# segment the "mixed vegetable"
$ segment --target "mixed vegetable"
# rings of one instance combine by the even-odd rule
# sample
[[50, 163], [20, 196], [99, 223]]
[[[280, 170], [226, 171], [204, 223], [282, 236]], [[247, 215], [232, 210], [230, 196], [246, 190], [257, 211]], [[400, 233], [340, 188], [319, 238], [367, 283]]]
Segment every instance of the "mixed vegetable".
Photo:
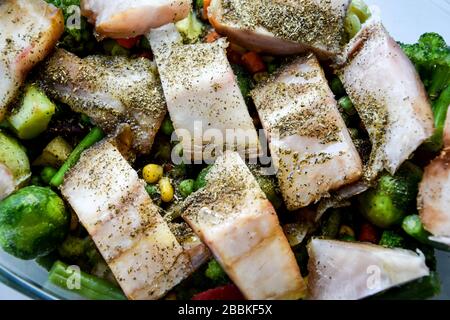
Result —
[[[49, 270], [49, 282], [90, 299], [127, 299], [109, 266], [110, 259], [97, 248], [86, 227], [59, 191], [68, 173], [76, 166], [83, 152], [112, 137], [84, 113], [74, 112], [69, 106], [51, 97], [33, 80], [36, 76], [32, 72], [0, 127], [0, 246], [8, 253], [20, 259], [34, 260]], [[313, 260], [320, 259], [322, 243], [311, 244], [311, 239], [337, 240], [336, 248], [371, 242], [383, 254], [401, 254], [401, 249], [423, 252], [426, 266], [430, 273], [407, 283], [395, 283], [374, 295], [365, 293], [359, 297], [375, 299], [421, 299], [433, 297], [439, 293], [440, 283], [434, 260], [434, 249], [449, 251], [450, 246], [436, 240], [423, 224], [416, 205], [425, 166], [442, 150], [447, 110], [450, 104], [450, 50], [443, 38], [435, 33], [426, 33], [414, 44], [400, 44], [401, 48], [413, 63], [424, 84], [431, 102], [436, 131], [393, 174], [384, 169], [364, 190], [318, 214], [322, 202], [316, 201], [294, 212], [288, 210], [281, 186], [276, 176], [263, 174], [264, 166], [251, 164], [248, 168], [266, 197], [277, 213], [303, 277], [307, 276]], [[174, 163], [172, 155], [183, 156], [183, 147], [175, 133], [176, 124], [171, 121], [170, 112], [161, 122], [150, 153], [128, 155], [126, 132], [117, 147], [132, 164], [145, 185], [145, 190], [159, 208], [168, 226], [183, 223], [184, 207], [208, 189], [208, 178], [213, 166], [205, 164]], [[46, 0], [61, 9], [66, 25], [57, 46], [81, 57], [93, 55], [122, 56], [131, 59], [153, 59], [154, 53], [146, 36], [142, 35], [127, 38], [100, 37], [100, 22], [82, 16], [77, 27], [70, 24], [80, 10], [80, 0]], [[255, 128], [263, 128], [252, 97], [253, 90], [272, 79], [293, 59], [246, 47], [231, 37], [226, 54]], [[196, 268], [165, 295], [165, 299], [224, 300], [239, 300], [245, 297], [228, 275], [220, 258], [213, 251], [214, 258]], [[371, 142], [371, 136], [360, 117], [361, 111], [351, 98], [329, 61], [323, 63], [326, 77], [337, 107], [364, 166], [371, 161], [371, 151], [376, 148]], [[194, 1], [193, 8], [175, 23], [184, 45], [214, 44], [222, 37], [227, 21], [219, 21], [208, 19], [208, 6], [218, 6], [217, 1]], [[362, 0], [353, 0], [345, 15], [344, 27], [347, 41], [355, 37], [370, 20], [370, 10]], [[73, 280], [73, 265], [79, 266], [79, 287], [67, 288], [67, 282]], [[370, 246], [366, 254], [371, 258]], [[328, 194], [333, 198], [332, 189]]]

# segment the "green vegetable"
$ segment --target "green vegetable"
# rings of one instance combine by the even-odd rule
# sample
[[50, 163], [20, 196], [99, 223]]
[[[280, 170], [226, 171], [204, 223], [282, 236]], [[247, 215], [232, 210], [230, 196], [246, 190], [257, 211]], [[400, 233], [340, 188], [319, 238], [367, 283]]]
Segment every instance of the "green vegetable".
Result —
[[31, 139], [36, 137], [44, 131], [46, 130], [49, 123], [56, 110], [56, 107], [54, 103], [50, 101], [46, 95], [34, 85], [29, 85], [25, 90], [25, 94], [21, 106], [10, 115], [8, 119], [9, 123], [20, 139]]
[[34, 186], [30, 186], [22, 189], [11, 195], [0, 203], [0, 245], [7, 252], [21, 259], [32, 259], [47, 254], [56, 248], [58, 244], [63, 241], [69, 229], [70, 215], [65, 209], [64, 203], [60, 197], [49, 188]]
[[[57, 7], [62, 9], [65, 22], [65, 30], [59, 42], [59, 46], [64, 48], [78, 55], [86, 56], [90, 54], [94, 51], [97, 42], [94, 36], [94, 33], [91, 25], [87, 22], [86, 18], [80, 15], [80, 0], [45, 0], [49, 3], [51, 3]], [[79, 26], [73, 24], [81, 17]]]
[[260, 175], [255, 175], [255, 177], [260, 187], [265, 194], [269, 201], [271, 202], [275, 209], [279, 209], [283, 204], [283, 201], [279, 193], [279, 191], [275, 181], [274, 177], [267, 176], [259, 174]]
[[338, 102], [339, 105], [344, 111], [347, 115], [351, 116], [356, 114], [356, 110], [352, 102], [348, 96], [343, 96], [345, 97], [340, 98]]
[[215, 259], [213, 259], [209, 261], [205, 274], [206, 277], [213, 281], [214, 285], [214, 286], [218, 286], [226, 284], [230, 282], [229, 278], [220, 265]]
[[179, 21], [175, 24], [177, 29], [181, 33], [186, 43], [193, 43], [197, 41], [203, 33], [204, 26], [193, 11], [191, 11], [188, 16], [184, 19]]
[[250, 94], [253, 87], [253, 82], [251, 77], [249, 73], [242, 67], [236, 64], [232, 64], [232, 68], [236, 77], [237, 82], [241, 92], [247, 104], [248, 103], [250, 102], [251, 96]]
[[379, 245], [391, 248], [399, 247], [400, 248], [404, 247], [405, 243], [403, 242], [405, 241], [403, 237], [395, 232], [390, 230], [385, 230], [382, 234], [381, 238], [379, 242]]
[[125, 48], [120, 45], [115, 41], [113, 42], [115, 42], [110, 52], [111, 55], [114, 56], [129, 56], [131, 53], [129, 49]]
[[336, 97], [342, 97], [346, 95], [346, 92], [344, 87], [339, 77], [335, 77], [331, 80], [330, 87], [332, 91]]
[[207, 183], [206, 178], [206, 177], [208, 173], [211, 168], [211, 165], [207, 167], [201, 170], [201, 171], [197, 177], [194, 184], [194, 190], [198, 190], [206, 186]]
[[450, 50], [442, 36], [436, 33], [426, 33], [421, 36], [416, 44], [400, 44], [403, 50], [417, 68], [432, 100], [436, 99], [441, 94], [439, 93], [450, 84]]
[[44, 167], [41, 172], [40, 175], [41, 178], [44, 183], [49, 184], [54, 175], [56, 174], [58, 170], [52, 167]]
[[392, 176], [387, 174], [381, 176], [376, 187], [367, 191], [358, 197], [359, 208], [362, 214], [373, 224], [381, 228], [387, 228], [401, 224], [402, 220], [407, 213], [416, 209], [416, 199], [418, 191], [418, 184], [421, 180], [422, 172], [420, 168], [407, 161], [398, 171], [396, 175]]
[[170, 136], [171, 136], [174, 131], [173, 123], [169, 117], [166, 117], [163, 122], [161, 126], [161, 130], [165, 135]]
[[418, 215], [409, 215], [404, 218], [402, 223], [402, 227], [405, 232], [412, 237], [418, 241], [423, 244], [429, 245], [437, 249], [445, 251], [450, 251], [450, 247], [442, 243], [436, 242], [429, 239], [432, 234], [425, 230], [420, 218]]
[[66, 161], [59, 170], [54, 176], [50, 182], [50, 185], [57, 187], [61, 185], [63, 181], [64, 176], [69, 169], [74, 166], [79, 159], [82, 152], [90, 147], [102, 139], [103, 139], [104, 135], [103, 131], [99, 128], [95, 126], [90, 132], [77, 146], [70, 155]]
[[341, 215], [339, 210], [335, 209], [331, 210], [327, 217], [322, 224], [320, 232], [321, 236], [328, 238], [336, 238], [339, 232], [340, 227], [341, 223]]
[[62, 262], [56, 261], [49, 273], [49, 281], [55, 285], [74, 292], [89, 299], [98, 300], [127, 300], [120, 288], [107, 281], [81, 271], [77, 268], [70, 267]]
[[344, 26], [346, 32], [350, 39], [352, 38], [360, 31], [362, 23], [364, 23], [371, 15], [369, 8], [362, 0], [353, 0], [348, 8], [347, 15], [345, 19]]
[[344, 241], [351, 242], [356, 241], [356, 240], [355, 236], [349, 235], [341, 235], [339, 238], [339, 240]]
[[450, 104], [450, 84], [440, 95], [438, 99], [434, 101], [433, 105], [434, 121], [435, 126], [436, 130], [432, 137], [425, 143], [425, 147], [432, 151], [438, 152], [443, 146], [443, 132], [448, 109], [448, 107]]
[[86, 239], [83, 239], [69, 235], [58, 247], [57, 250], [60, 256], [69, 260], [73, 261], [78, 258], [83, 257], [87, 248], [87, 243]]
[[159, 195], [159, 190], [157, 186], [152, 184], [147, 184], [145, 187], [146, 190], [148, 194], [152, 197], [154, 196]]
[[186, 179], [188, 180], [183, 180], [179, 185], [179, 190], [181, 194], [183, 197], [187, 197], [192, 193], [194, 192], [195, 182], [193, 179]]
[[51, 141], [44, 149], [41, 154], [33, 163], [34, 166], [43, 166], [60, 167], [67, 159], [70, 155], [73, 150], [72, 148], [62, 137], [58, 136]]
[[375, 296], [370, 299], [391, 300], [422, 300], [431, 298], [439, 294], [441, 289], [440, 284], [438, 273], [432, 271], [429, 276], [426, 276], [416, 280], [400, 286], [390, 289]]
[[[0, 130], [0, 165], [4, 165], [12, 176], [14, 185], [13, 188], [19, 186], [25, 182], [31, 175], [29, 160], [28, 159], [25, 148], [14, 138], [6, 134]], [[1, 182], [6, 181], [6, 179]]]

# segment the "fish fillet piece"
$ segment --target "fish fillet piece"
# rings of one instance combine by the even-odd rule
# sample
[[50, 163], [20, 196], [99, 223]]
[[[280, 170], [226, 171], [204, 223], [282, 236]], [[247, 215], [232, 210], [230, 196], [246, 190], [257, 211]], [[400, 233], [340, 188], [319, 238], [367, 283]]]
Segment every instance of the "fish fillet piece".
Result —
[[310, 258], [308, 264], [309, 275], [308, 280], [309, 299], [318, 300], [352, 300], [361, 299], [395, 286], [429, 275], [429, 270], [425, 264], [425, 257], [420, 253], [402, 249], [392, 249], [366, 243], [354, 243], [342, 241], [313, 238], [308, 245], [308, 253]]
[[183, 217], [201, 239], [210, 249], [214, 256], [247, 299], [299, 299], [305, 295], [305, 284], [301, 276], [300, 271], [292, 251], [280, 225], [275, 210], [260, 188], [257, 182], [238, 153], [232, 152], [225, 152], [223, 156], [219, 157], [206, 177], [207, 185], [187, 199]]
[[108, 141], [104, 141], [87, 150], [76, 165], [66, 176], [60, 191], [77, 214], [81, 222], [92, 237], [102, 255], [108, 264], [127, 297], [131, 299], [157, 299], [162, 297], [172, 288], [184, 279], [195, 269], [191, 263], [190, 258], [176, 238], [161, 215], [157, 206], [153, 204], [145, 189], [145, 183], [139, 179], [138, 175], [123, 157], [115, 146]]
[[425, 168], [423, 178], [419, 186], [418, 205], [420, 216], [425, 228], [434, 235], [433, 240], [450, 245], [450, 114], [448, 111], [444, 131], [444, 149], [439, 156], [435, 159]]
[[353, 102], [368, 132], [372, 145], [372, 151], [369, 162], [364, 174], [366, 180], [371, 181], [375, 179], [384, 168], [393, 175], [398, 168], [416, 149], [419, 145], [434, 133], [433, 116], [427, 94], [415, 68], [396, 42], [391, 38], [380, 21], [374, 20], [367, 23], [360, 32], [348, 45], [345, 62], [338, 71], [340, 77], [349, 96]]
[[2, 78], [0, 81], [0, 121], [4, 118], [8, 106], [16, 96], [28, 73], [34, 66], [45, 58], [49, 52], [53, 49], [64, 30], [64, 19], [61, 11], [52, 5], [42, 0], [29, 1], [27, 0], [2, 0], [0, 3], [0, 73]]
[[117, 0], [82, 0], [81, 5], [82, 15], [88, 18], [89, 22], [95, 24], [95, 29], [98, 34], [103, 37], [118, 38], [130, 38], [145, 34], [153, 28], [156, 28], [171, 22], [175, 22], [186, 17], [191, 9], [191, 0], [129, 0], [125, 1]]
[[281, 191], [288, 209], [295, 210], [308, 205], [319, 200], [330, 192], [359, 179], [362, 175], [362, 165], [361, 160], [338, 109], [333, 93], [329, 87], [323, 71], [317, 59], [313, 54], [298, 58], [284, 67], [275, 75], [252, 91], [252, 95], [263, 126], [270, 142], [269, 146], [276, 169]]
[[114, 133], [121, 123], [129, 125], [133, 134], [133, 148], [139, 153], [149, 153], [155, 136], [158, 131], [167, 111], [160, 82], [151, 62], [144, 58], [133, 59], [125, 57], [90, 56], [82, 59], [62, 49], [58, 49], [45, 63], [40, 71], [38, 82], [41, 87], [49, 96], [70, 106], [74, 111], [83, 113], [89, 116], [94, 122], [108, 133]]
[[341, 52], [344, 41], [344, 22], [350, 1], [346, 0], [290, 0], [286, 1], [272, 0], [212, 0], [208, 10], [208, 16], [211, 23], [217, 32], [227, 36], [230, 42], [237, 43], [252, 50], [261, 51], [271, 54], [288, 55], [310, 51], [314, 51], [320, 58], [332, 58]]
[[149, 38], [156, 60], [169, 112], [178, 136], [182, 139], [184, 154], [187, 158], [203, 160], [213, 159], [225, 149], [256, 157], [259, 149], [259, 142], [257, 133], [234, 74], [226, 56], [227, 44], [223, 38], [213, 43], [206, 43], [186, 45], [181, 44], [181, 38], [174, 25], [170, 24], [150, 32]]

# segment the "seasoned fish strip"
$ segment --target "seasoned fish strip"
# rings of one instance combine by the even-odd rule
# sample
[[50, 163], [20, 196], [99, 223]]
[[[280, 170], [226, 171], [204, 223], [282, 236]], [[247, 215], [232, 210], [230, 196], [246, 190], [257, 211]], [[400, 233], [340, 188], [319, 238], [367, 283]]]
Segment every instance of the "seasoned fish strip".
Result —
[[126, 295], [131, 299], [157, 299], [162, 297], [173, 287], [185, 278], [195, 269], [190, 262], [190, 258], [178, 241], [161, 215], [157, 206], [153, 204], [145, 189], [145, 183], [139, 179], [137, 174], [119, 152], [111, 143], [104, 141], [91, 148], [84, 153], [77, 164], [66, 176], [60, 191], [77, 214], [81, 222], [92, 237]]
[[38, 81], [41, 86], [51, 97], [68, 105], [75, 111], [86, 114], [98, 125], [109, 133], [115, 132], [119, 125], [125, 123], [129, 125], [133, 134], [133, 148], [140, 153], [149, 153], [152, 143], [166, 113], [166, 109], [162, 89], [158, 78], [150, 61], [144, 58], [133, 59], [122, 57], [90, 56], [82, 59], [62, 49], [58, 49], [53, 56], [46, 61], [41, 70]]
[[236, 152], [227, 152], [222, 156], [218, 158], [206, 178], [207, 184], [204, 188], [187, 198], [183, 217], [202, 240], [210, 249], [215, 257], [233, 281], [248, 299], [299, 299], [305, 295], [305, 285], [292, 251], [280, 225], [275, 211], [244, 162]]
[[252, 91], [252, 95], [263, 126], [269, 138], [271, 154], [277, 171], [277, 175], [281, 191], [288, 209], [295, 210], [317, 201], [323, 197], [328, 196], [329, 192], [359, 179], [362, 174], [362, 163], [338, 109], [337, 104], [329, 87], [321, 66], [314, 55], [310, 54], [306, 56], [298, 58], [285, 67], [270, 79]]
[[367, 181], [373, 181], [382, 170], [386, 169], [389, 173], [394, 174], [398, 168], [416, 149], [419, 145], [433, 134], [433, 116], [427, 94], [414, 66], [398, 45], [391, 37], [379, 21], [374, 20], [365, 25], [363, 29], [348, 45], [345, 62], [338, 72], [348, 94], [355, 106], [368, 132], [372, 145], [372, 152], [364, 175]]
[[52, 5], [42, 0], [36, 0], [32, 1], [24, 0], [2, 0], [0, 3], [0, 73], [2, 78], [0, 81], [0, 122], [4, 117], [8, 106], [16, 96], [28, 73], [35, 65], [44, 59], [49, 52], [53, 49], [64, 30], [64, 21], [62, 12]]
[[154, 52], [169, 112], [178, 136], [183, 140], [184, 155], [189, 158], [209, 160], [215, 158], [213, 151], [229, 150], [242, 152], [255, 157], [259, 149], [259, 142], [256, 130], [233, 72], [227, 58], [225, 50], [228, 44], [223, 39], [210, 43], [182, 45], [180, 36], [172, 24], [152, 31], [149, 36], [150, 43]]
[[433, 240], [449, 244], [450, 246], [450, 155], [450, 114], [448, 111], [444, 132], [444, 149], [439, 156], [435, 159], [425, 168], [423, 178], [419, 186], [418, 207], [421, 219], [425, 228], [435, 236]]
[[271, 0], [212, 0], [208, 10], [208, 16], [211, 23], [218, 32], [227, 36], [230, 41], [239, 44], [252, 50], [261, 51], [271, 54], [291, 55], [309, 51], [313, 51], [321, 58], [332, 58], [341, 52], [345, 36], [344, 23], [350, 1], [346, 0], [291, 0], [287, 1]]
[[398, 249], [392, 249], [366, 243], [353, 243], [344, 241], [328, 240], [313, 238], [308, 245], [308, 254], [310, 258], [308, 264], [309, 275], [308, 282], [309, 299], [316, 300], [349, 300], [362, 299], [395, 286], [429, 275], [429, 270], [425, 263], [425, 257], [410, 250]]
[[82, 15], [86, 16], [91, 23], [95, 24], [95, 30], [101, 37], [120, 38], [130, 38], [145, 34], [153, 28], [156, 28], [171, 22], [175, 22], [186, 17], [191, 9], [191, 0], [129, 0], [125, 1], [115, 0], [81, 0]]

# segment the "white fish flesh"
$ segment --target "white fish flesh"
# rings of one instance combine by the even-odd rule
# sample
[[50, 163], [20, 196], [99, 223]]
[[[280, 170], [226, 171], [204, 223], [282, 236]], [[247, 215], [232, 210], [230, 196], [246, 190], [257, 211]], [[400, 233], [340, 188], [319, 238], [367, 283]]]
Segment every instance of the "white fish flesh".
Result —
[[332, 58], [341, 52], [344, 35], [344, 22], [350, 1], [346, 0], [290, 0], [286, 1], [270, 0], [212, 0], [208, 10], [208, 17], [215, 30], [224, 35], [232, 42], [256, 51], [262, 51], [270, 54], [289, 55], [313, 51], [321, 58]]
[[238, 151], [256, 157], [259, 149], [259, 142], [257, 133], [232, 69], [227, 59], [226, 52], [227, 44], [223, 38], [213, 43], [206, 43], [185, 45], [181, 44], [181, 38], [174, 25], [169, 25], [150, 31], [149, 38], [156, 60], [168, 108], [177, 136], [182, 139], [185, 158], [204, 160], [213, 159], [224, 150]]
[[393, 175], [398, 168], [416, 149], [423, 142], [433, 134], [433, 115], [427, 94], [414, 66], [399, 46], [390, 36], [382, 24], [375, 19], [366, 23], [362, 29], [349, 44], [345, 56], [345, 61], [338, 72], [348, 94], [355, 106], [368, 132], [372, 145], [372, 150], [369, 162], [365, 169], [364, 176], [367, 181], [373, 181], [384, 168]]
[[145, 189], [145, 183], [140, 180], [136, 172], [123, 157], [115, 146], [108, 141], [104, 141], [85, 151], [76, 165], [65, 177], [61, 192], [78, 216], [80, 221], [92, 237], [102, 255], [108, 264], [127, 297], [131, 299], [157, 299], [163, 297], [167, 292], [190, 274], [194, 269], [189, 256], [180, 244], [161, 215], [160, 210], [151, 200]]
[[314, 55], [310, 54], [294, 61], [283, 68], [275, 75], [251, 92], [263, 126], [269, 138], [271, 154], [277, 171], [277, 175], [281, 191], [288, 209], [295, 210], [315, 202], [328, 195], [330, 191], [359, 180], [362, 175], [362, 165], [361, 160], [338, 109], [333, 93], [329, 87], [323, 71], [318, 61]]
[[114, 133], [121, 124], [129, 125], [133, 134], [133, 147], [137, 153], [148, 153], [167, 111], [160, 82], [151, 62], [144, 58], [133, 59], [124, 57], [90, 56], [82, 59], [62, 49], [58, 49], [45, 63], [40, 71], [38, 83], [49, 96], [68, 105], [75, 111], [88, 115], [93, 122], [109, 133]]
[[117, 0], [81, 0], [82, 15], [86, 16], [91, 23], [95, 24], [95, 29], [98, 34], [103, 37], [118, 38], [130, 38], [145, 34], [153, 28], [156, 28], [171, 22], [175, 22], [186, 17], [191, 9], [191, 0], [129, 0], [125, 1]]
[[225, 152], [223, 156], [218, 158], [206, 177], [207, 185], [192, 195], [187, 199], [183, 217], [201, 239], [210, 249], [214, 256], [247, 299], [299, 299], [305, 295], [305, 285], [293, 253], [280, 225], [275, 210], [259, 186], [256, 180], [238, 153], [234, 152]]
[[16, 96], [28, 73], [34, 66], [45, 58], [53, 49], [64, 30], [64, 19], [61, 11], [52, 5], [42, 0], [2, 0], [0, 3], [0, 72], [1, 76], [0, 85], [0, 121], [4, 118], [8, 106]]
[[308, 267], [309, 272], [308, 281], [309, 299], [318, 300], [352, 300], [361, 299], [395, 286], [429, 275], [429, 270], [425, 264], [425, 257], [420, 253], [402, 249], [392, 249], [366, 243], [354, 243], [342, 241], [313, 238], [308, 245], [309, 262]]

